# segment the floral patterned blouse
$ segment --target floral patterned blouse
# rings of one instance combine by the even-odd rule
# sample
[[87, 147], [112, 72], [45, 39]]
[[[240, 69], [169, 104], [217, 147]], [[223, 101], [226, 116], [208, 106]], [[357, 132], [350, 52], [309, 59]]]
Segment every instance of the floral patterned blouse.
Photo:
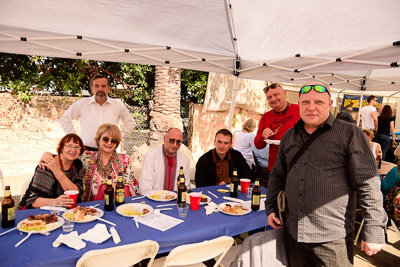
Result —
[[[103, 178], [97, 171], [97, 163], [98, 151], [86, 151], [81, 155], [81, 160], [86, 171], [83, 180], [83, 195], [82, 200], [85, 202], [93, 200], [96, 196], [100, 187], [104, 182], [107, 177]], [[131, 196], [140, 195], [139, 186], [138, 180], [134, 177], [134, 173], [132, 165], [131, 165], [129, 156], [122, 154], [118, 153], [114, 153], [111, 159], [112, 169], [111, 175], [114, 186], [117, 181], [118, 173], [123, 173], [124, 180], [124, 184], [128, 187]]]

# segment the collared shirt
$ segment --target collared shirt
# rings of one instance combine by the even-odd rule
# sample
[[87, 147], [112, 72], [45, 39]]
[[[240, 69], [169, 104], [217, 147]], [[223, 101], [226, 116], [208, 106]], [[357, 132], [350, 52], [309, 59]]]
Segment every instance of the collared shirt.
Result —
[[175, 182], [175, 175], [177, 171], [177, 153], [176, 153], [171, 157], [170, 157], [165, 153], [164, 146], [162, 146], [164, 161], [164, 169], [165, 167], [164, 174], [164, 188], [162, 189], [172, 191], [174, 190]]
[[304, 130], [304, 123], [301, 119], [293, 128], [286, 132], [280, 144], [277, 160], [270, 177], [266, 205], [267, 214], [273, 213], [276, 206], [276, 198], [280, 190], [285, 190], [288, 203], [288, 214], [287, 229], [289, 234], [299, 242], [314, 243], [327, 242], [344, 238], [354, 231], [355, 210], [357, 198], [360, 205], [365, 222], [363, 228], [362, 241], [384, 244], [383, 228], [386, 224], [387, 219], [382, 202], [382, 194], [380, 190], [380, 182], [377, 172], [377, 166], [366, 138], [360, 129], [354, 125], [341, 120], [337, 120], [330, 114], [327, 120], [321, 127], [328, 127], [304, 152], [287, 174], [287, 168], [297, 152], [310, 135]]
[[121, 101], [107, 97], [107, 101], [101, 106], [95, 101], [95, 97], [93, 95], [92, 97], [79, 100], [72, 104], [64, 114], [59, 119], [61, 125], [66, 133], [76, 133], [72, 123], [73, 119], [79, 119], [81, 131], [79, 135], [82, 139], [84, 145], [97, 148], [97, 145], [94, 139], [99, 126], [105, 123], [110, 123], [118, 126], [120, 118], [124, 125], [122, 133], [122, 136], [129, 134], [134, 128], [136, 124], [130, 113]]

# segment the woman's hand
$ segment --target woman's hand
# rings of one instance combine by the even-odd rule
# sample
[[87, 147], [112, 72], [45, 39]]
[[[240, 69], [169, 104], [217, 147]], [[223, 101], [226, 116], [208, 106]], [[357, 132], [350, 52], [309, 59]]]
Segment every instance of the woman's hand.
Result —
[[44, 170], [45, 168], [46, 170], [47, 165], [45, 164], [47, 164], [54, 158], [52, 154], [48, 152], [45, 152], [41, 157], [39, 163], [39, 167]]
[[61, 195], [55, 199], [55, 202], [61, 202], [61, 206], [64, 207], [68, 208], [72, 206], [74, 204], [74, 200], [67, 195]]

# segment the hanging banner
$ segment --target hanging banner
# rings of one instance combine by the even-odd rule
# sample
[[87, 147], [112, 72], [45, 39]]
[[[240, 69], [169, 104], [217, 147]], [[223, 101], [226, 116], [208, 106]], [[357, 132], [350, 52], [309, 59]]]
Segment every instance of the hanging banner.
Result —
[[[342, 105], [341, 106], [341, 110], [343, 110], [345, 109], [351, 112], [352, 111], [357, 111], [359, 110], [359, 106], [360, 96], [358, 95], [350, 95], [344, 94], [343, 97]], [[383, 97], [375, 97], [377, 98], [377, 102], [375, 106], [377, 108], [381, 105], [383, 101]], [[367, 104], [367, 98], [370, 96], [368, 95], [364, 95], [363, 98], [362, 103], [362, 107], [366, 106]]]

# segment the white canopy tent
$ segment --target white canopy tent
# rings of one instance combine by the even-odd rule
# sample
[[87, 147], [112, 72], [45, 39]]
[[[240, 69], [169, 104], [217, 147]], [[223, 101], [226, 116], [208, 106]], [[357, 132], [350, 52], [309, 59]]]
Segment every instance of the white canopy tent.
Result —
[[[73, 0], [65, 1], [43, 0], [28, 1], [20, 0], [1, 0], [0, 5], [0, 52], [38, 55], [80, 59], [87, 59], [171, 66], [233, 75], [237, 77], [284, 82], [303, 83], [314, 80], [326, 82], [337, 88], [349, 90], [381, 90], [400, 91], [400, 72], [398, 68], [400, 57], [400, 0], [341, 0], [331, 1], [325, 0], [281, 1], [267, 0], [173, 0]], [[233, 90], [232, 106], [234, 106], [237, 90]]]

